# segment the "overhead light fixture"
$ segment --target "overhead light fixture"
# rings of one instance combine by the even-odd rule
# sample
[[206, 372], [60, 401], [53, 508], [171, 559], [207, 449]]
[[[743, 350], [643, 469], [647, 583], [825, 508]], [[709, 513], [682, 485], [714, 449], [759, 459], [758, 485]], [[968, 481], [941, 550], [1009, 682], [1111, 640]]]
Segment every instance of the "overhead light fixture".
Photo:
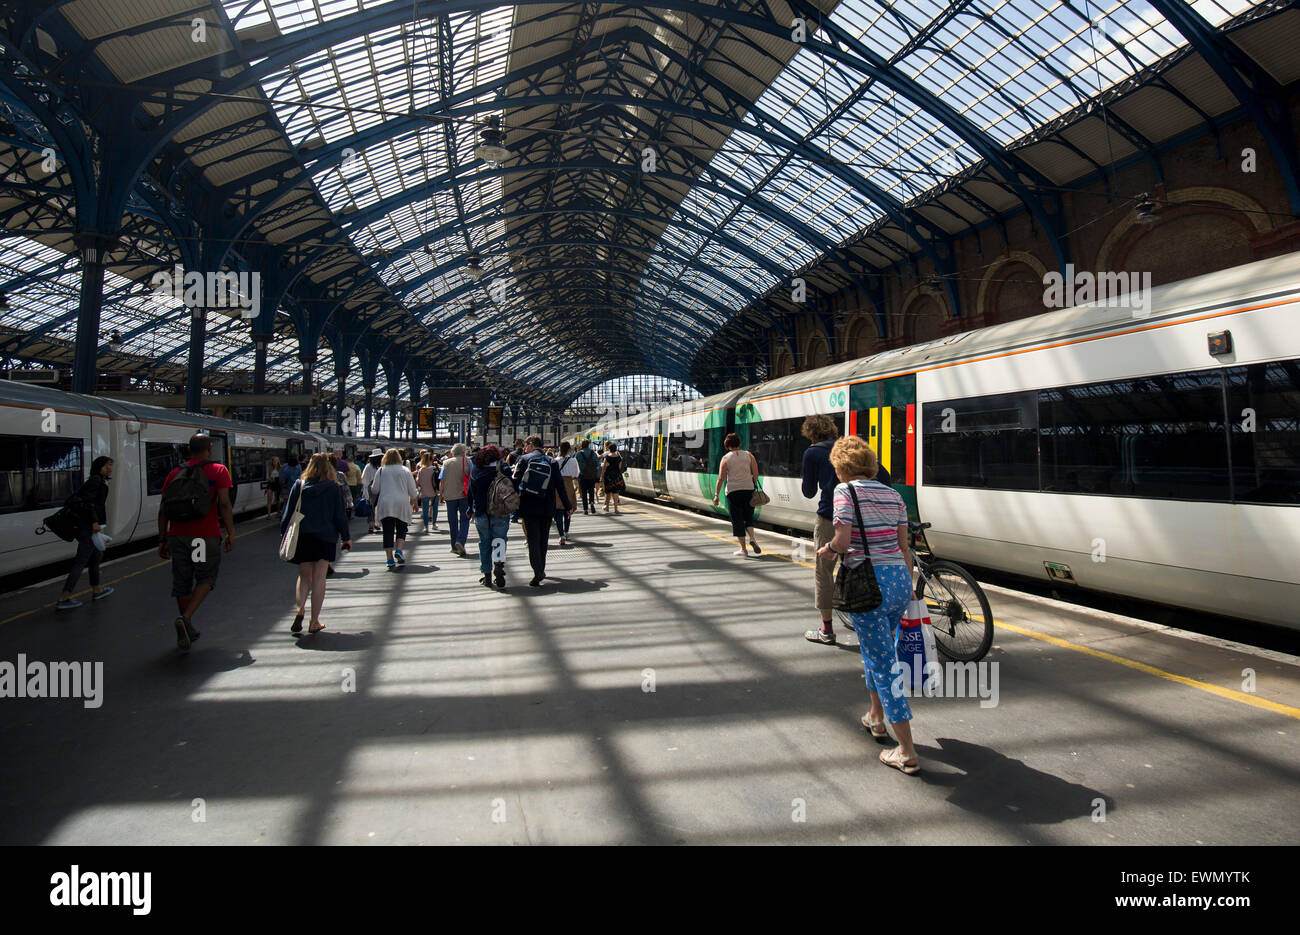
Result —
[[468, 306], [467, 317], [470, 322], [476, 322], [479, 320], [475, 303], [471, 301]]
[[470, 254], [467, 258], [467, 264], [465, 270], [466, 275], [473, 281], [477, 282], [483, 278], [486, 274], [485, 270], [482, 266], [479, 258], [477, 254]]
[[1151, 197], [1150, 193], [1143, 193], [1139, 198], [1135, 208], [1135, 220], [1137, 223], [1148, 224], [1157, 220], [1156, 207]]
[[118, 352], [122, 349], [123, 337], [120, 331], [114, 330], [110, 335], [108, 343], [108, 348], [110, 352]]
[[505, 134], [501, 131], [498, 119], [494, 118], [481, 132], [481, 141], [474, 151], [476, 156], [486, 162], [498, 165], [503, 163], [510, 157], [511, 152], [505, 145]]

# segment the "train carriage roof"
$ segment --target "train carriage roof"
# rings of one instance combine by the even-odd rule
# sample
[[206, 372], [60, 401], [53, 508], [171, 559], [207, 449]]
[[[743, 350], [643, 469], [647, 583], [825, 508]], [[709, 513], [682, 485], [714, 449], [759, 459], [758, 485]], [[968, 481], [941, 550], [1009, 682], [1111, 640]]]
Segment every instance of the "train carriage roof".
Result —
[[1128, 324], [1159, 321], [1202, 308], [1233, 305], [1271, 295], [1300, 291], [1300, 254], [1291, 254], [1152, 288], [1149, 317], [1137, 320], [1128, 307], [1108, 307], [1097, 302], [1044, 313], [1017, 321], [959, 333], [924, 343], [885, 351], [863, 358], [770, 380], [749, 388], [744, 395], [745, 400], [756, 400], [812, 388], [879, 377], [892, 372], [904, 372], [956, 360], [1057, 341], [1113, 329]]

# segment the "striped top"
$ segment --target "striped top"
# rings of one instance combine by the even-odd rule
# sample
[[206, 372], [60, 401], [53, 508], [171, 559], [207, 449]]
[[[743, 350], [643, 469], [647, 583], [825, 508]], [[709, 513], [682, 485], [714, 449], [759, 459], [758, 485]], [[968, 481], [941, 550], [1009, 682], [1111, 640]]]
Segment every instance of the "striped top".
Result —
[[[905, 565], [899, 546], [897, 531], [900, 525], [905, 527], [908, 522], [906, 507], [902, 498], [894, 489], [873, 480], [856, 480], [851, 483], [855, 489], [863, 523], [869, 539], [871, 559], [874, 566], [889, 565]], [[849, 553], [844, 560], [849, 567], [860, 565], [864, 557], [863, 542], [858, 527], [848, 483], [840, 483], [835, 487], [833, 520], [834, 526], [847, 525], [851, 527]]]

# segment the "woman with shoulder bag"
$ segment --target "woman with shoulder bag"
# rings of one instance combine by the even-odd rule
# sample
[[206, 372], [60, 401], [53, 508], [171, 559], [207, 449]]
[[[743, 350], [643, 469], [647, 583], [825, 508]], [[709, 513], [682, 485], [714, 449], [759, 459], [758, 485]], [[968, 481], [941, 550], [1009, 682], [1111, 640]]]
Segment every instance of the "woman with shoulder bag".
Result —
[[[886, 718], [893, 727], [899, 746], [881, 753], [880, 761], [911, 776], [920, 770], [910, 727], [912, 713], [899, 681], [896, 694], [893, 673], [899, 624], [913, 592], [906, 506], [897, 491], [874, 480], [878, 470], [876, 454], [862, 437], [848, 436], [837, 440], [829, 457], [841, 483], [834, 490], [833, 539], [818, 551], [819, 557], [834, 554], [842, 564], [841, 576], [858, 571], [866, 563], [874, 577], [881, 599], [873, 610], [847, 613], [858, 638], [870, 699], [870, 710], [861, 720], [876, 740], [887, 740]], [[833, 631], [807, 631], [809, 641], [834, 642]]]
[[78, 547], [75, 559], [55, 606], [56, 610], [65, 610], [81, 606], [82, 602], [72, 596], [83, 568], [88, 569], [95, 602], [107, 597], [115, 590], [100, 584], [100, 563], [104, 553], [96, 542], [95, 537], [106, 522], [106, 503], [109, 491], [108, 484], [113, 472], [113, 459], [102, 455], [92, 463], [90, 476], [71, 499], [80, 508], [76, 536]]
[[615, 441], [606, 441], [606, 453], [604, 457], [599, 481], [605, 503], [604, 512], [609, 513], [612, 499], [615, 514], [619, 515], [620, 496], [626, 487], [624, 479], [624, 461], [618, 450]]
[[330, 564], [335, 561], [340, 540], [343, 552], [351, 549], [351, 541], [336, 469], [324, 453], [312, 454], [307, 468], [291, 487], [281, 521], [281, 535], [286, 532], [295, 512], [301, 513], [297, 544], [292, 560], [298, 567], [299, 574], [295, 587], [295, 615], [291, 628], [292, 634], [300, 633], [308, 599], [311, 603], [311, 616], [308, 633], [315, 634], [326, 627], [320, 620], [326, 588], [326, 579]]
[[759, 473], [756, 459], [753, 454], [741, 448], [739, 436], [735, 433], [729, 433], [724, 440], [724, 447], [728, 449], [720, 464], [713, 502], [715, 506], [719, 503], [721, 490], [725, 485], [728, 508], [734, 534], [740, 546], [734, 555], [748, 558], [749, 554], [745, 541], [755, 554], [761, 554], [761, 549], [756, 541], [753, 523], [753, 496], [757, 487]]

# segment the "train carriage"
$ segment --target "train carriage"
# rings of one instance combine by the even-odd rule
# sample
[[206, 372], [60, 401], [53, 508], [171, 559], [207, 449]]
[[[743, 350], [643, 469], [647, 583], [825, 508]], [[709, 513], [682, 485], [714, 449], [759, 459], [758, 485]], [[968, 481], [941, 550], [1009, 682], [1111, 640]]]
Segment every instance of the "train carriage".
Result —
[[936, 555], [995, 569], [1198, 610], [1300, 627], [1300, 409], [1300, 255], [1291, 255], [1162, 286], [1131, 307], [1101, 302], [953, 335], [737, 390], [726, 405], [696, 399], [690, 413], [659, 410], [642, 418], [668, 433], [666, 490], [651, 484], [651, 494], [711, 513], [718, 461], [711, 450], [706, 473], [687, 460], [692, 479], [674, 470], [673, 420], [690, 433], [698, 411], [712, 411], [720, 430], [735, 430], [760, 463], [760, 484], [772, 501], [757, 512], [758, 521], [810, 533], [816, 500], [802, 497], [799, 464], [808, 443], [799, 434], [803, 419], [814, 412], [830, 415], [842, 431], [869, 439], [915, 518], [932, 524], [927, 538]]

